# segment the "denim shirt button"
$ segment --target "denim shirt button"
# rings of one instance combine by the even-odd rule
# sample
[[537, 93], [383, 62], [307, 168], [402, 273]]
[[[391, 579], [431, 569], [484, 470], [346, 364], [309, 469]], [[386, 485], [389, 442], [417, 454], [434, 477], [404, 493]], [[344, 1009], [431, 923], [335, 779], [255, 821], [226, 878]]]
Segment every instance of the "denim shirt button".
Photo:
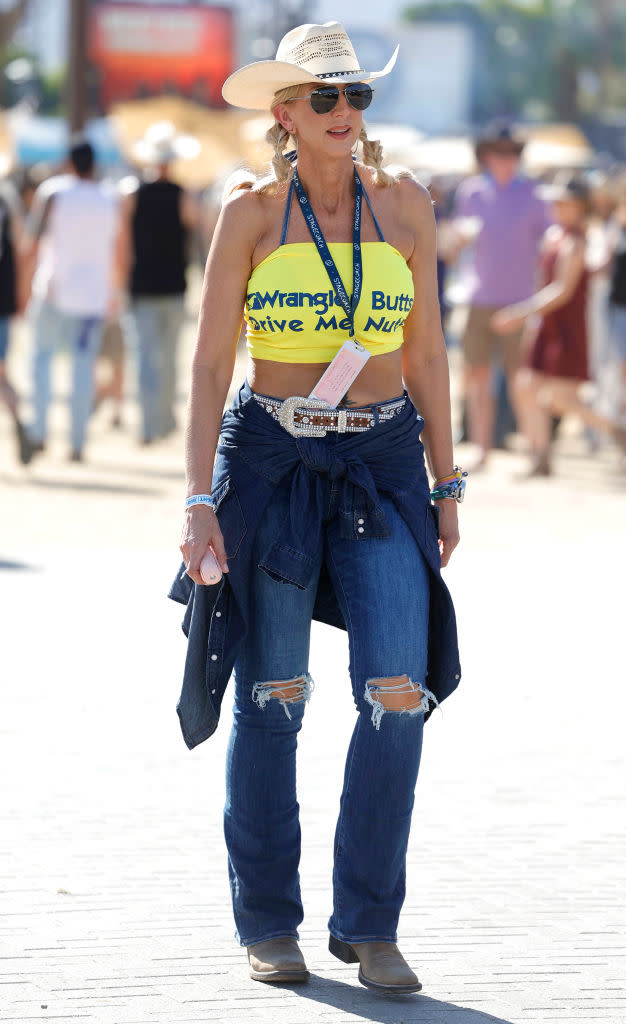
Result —
[[363, 526], [365, 521], [364, 520], [363, 518], [359, 518], [358, 520], [358, 524], [359, 526]]
[[211, 656], [211, 660], [213, 661], [217, 661], [218, 656], [216, 654], [212, 654]]
[[364, 528], [363, 526], [359, 526], [358, 529], [358, 533], [362, 534], [363, 532], [364, 534]]
[[456, 679], [454, 680], [458, 680], [460, 679], [460, 675], [457, 673], [454, 678]]
[[216, 611], [215, 616], [216, 614], [216, 618], [220, 618], [222, 616], [222, 612], [220, 611]]

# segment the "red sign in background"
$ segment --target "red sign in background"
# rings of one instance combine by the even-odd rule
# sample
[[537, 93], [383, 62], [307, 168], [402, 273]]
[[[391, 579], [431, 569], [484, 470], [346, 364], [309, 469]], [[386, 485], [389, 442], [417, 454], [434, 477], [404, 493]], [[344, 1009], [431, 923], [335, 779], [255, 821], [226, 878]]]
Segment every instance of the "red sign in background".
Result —
[[90, 57], [97, 75], [100, 105], [106, 110], [113, 102], [145, 96], [166, 93], [183, 95], [212, 106], [223, 106], [220, 86], [233, 69], [235, 43], [232, 11], [223, 7], [208, 7], [191, 3], [186, 5], [117, 3], [102, 2], [93, 6], [90, 27]]

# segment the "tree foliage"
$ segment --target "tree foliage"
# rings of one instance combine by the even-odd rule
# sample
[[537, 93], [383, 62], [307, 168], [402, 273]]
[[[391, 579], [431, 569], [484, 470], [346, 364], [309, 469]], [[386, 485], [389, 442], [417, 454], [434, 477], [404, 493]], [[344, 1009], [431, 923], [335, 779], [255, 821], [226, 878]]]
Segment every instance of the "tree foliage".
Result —
[[461, 21], [473, 31], [476, 53], [473, 99], [474, 115], [478, 120], [499, 114], [514, 116], [532, 115], [573, 120], [611, 105], [617, 106], [626, 103], [626, 4], [619, 0], [516, 0], [481, 0], [476, 3], [443, 0], [437, 3], [413, 4], [406, 9], [405, 18], [414, 23], [421, 21]]

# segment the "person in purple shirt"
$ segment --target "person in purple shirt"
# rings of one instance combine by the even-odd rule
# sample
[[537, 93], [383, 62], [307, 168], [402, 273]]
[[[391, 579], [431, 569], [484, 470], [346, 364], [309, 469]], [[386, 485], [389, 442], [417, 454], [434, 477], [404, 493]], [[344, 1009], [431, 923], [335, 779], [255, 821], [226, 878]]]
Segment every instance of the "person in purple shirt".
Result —
[[482, 172], [460, 184], [455, 201], [455, 223], [462, 245], [472, 245], [472, 255], [469, 268], [469, 314], [462, 342], [465, 364], [465, 386], [470, 440], [478, 446], [477, 468], [484, 465], [492, 445], [495, 401], [492, 375], [497, 363], [504, 368], [510, 400], [514, 400], [512, 380], [519, 365], [522, 333], [521, 329], [504, 337], [493, 330], [492, 317], [499, 307], [526, 300], [535, 290], [540, 243], [549, 223], [544, 202], [536, 195], [534, 183], [519, 176], [519, 166], [524, 143], [505, 125], [499, 124], [491, 127], [476, 144], [476, 154]]

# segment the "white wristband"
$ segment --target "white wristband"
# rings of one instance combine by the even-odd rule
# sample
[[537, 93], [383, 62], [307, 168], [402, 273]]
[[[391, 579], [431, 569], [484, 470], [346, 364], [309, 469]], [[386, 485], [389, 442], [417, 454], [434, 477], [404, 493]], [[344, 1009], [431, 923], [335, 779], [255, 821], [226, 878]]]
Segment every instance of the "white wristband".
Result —
[[185, 501], [185, 510], [186, 510], [196, 505], [203, 504], [210, 506], [214, 510], [212, 495], [206, 494], [198, 494], [188, 497]]

